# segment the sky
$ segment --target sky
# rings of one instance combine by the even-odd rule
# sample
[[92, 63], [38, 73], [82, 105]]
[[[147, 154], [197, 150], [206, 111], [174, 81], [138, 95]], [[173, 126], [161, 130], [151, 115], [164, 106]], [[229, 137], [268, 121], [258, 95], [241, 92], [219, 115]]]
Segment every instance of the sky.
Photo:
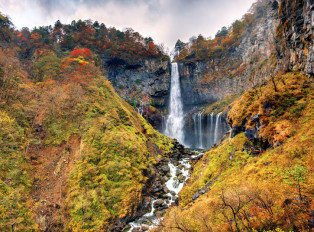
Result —
[[173, 49], [175, 42], [179, 39], [184, 42], [188, 41], [190, 37], [201, 34], [205, 37], [213, 37], [222, 26], [229, 26], [234, 21], [241, 18], [249, 9], [252, 4], [256, 0], [0, 0], [0, 12], [10, 17], [16, 28], [27, 27], [31, 29], [36, 26], [53, 25], [58, 19], [63, 23], [71, 23], [72, 20], [87, 19], [96, 20], [104, 24], [108, 27], [115, 27], [121, 30], [128, 28], [132, 28], [137, 31], [145, 37], [152, 37], [157, 44], [163, 44], [171, 50]]

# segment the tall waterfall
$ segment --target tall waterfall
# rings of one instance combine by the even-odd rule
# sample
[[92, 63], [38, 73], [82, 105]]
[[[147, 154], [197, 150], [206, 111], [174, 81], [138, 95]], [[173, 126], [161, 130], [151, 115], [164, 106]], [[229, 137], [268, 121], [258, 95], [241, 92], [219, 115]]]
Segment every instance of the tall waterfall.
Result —
[[184, 142], [184, 117], [183, 106], [181, 96], [180, 80], [179, 77], [178, 67], [177, 63], [172, 63], [171, 80], [170, 96], [169, 115], [166, 122], [165, 134], [170, 137], [172, 138], [176, 138], [179, 142], [183, 144]]

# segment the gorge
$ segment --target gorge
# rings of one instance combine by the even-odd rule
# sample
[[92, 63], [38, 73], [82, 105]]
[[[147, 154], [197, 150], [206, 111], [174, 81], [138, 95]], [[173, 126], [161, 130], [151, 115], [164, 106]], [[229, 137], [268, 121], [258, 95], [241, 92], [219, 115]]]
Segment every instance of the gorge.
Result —
[[[257, 0], [243, 17], [222, 28], [213, 37], [193, 36], [186, 42], [178, 40], [171, 56], [164, 46], [130, 28], [120, 30], [92, 20], [74, 20], [69, 24], [56, 21], [54, 25], [18, 29], [4, 13], [0, 12], [0, 231], [40, 231], [44, 232], [65, 231], [94, 231], [209, 232], [258, 231], [277, 232], [290, 231], [301, 232], [314, 230], [314, 180], [313, 176], [314, 132], [313, 100], [314, 94], [314, 2], [310, 0]], [[128, 16], [128, 11], [136, 9], [155, 11], [144, 19], [151, 23], [166, 12], [153, 7], [158, 2], [160, 7], [168, 1], [149, 1], [110, 1], [106, 7], [130, 5], [135, 7], [123, 7], [121, 19]], [[189, 13], [199, 4], [208, 15], [205, 1], [182, 4], [170, 7], [188, 19], [180, 7], [190, 6]], [[73, 6], [82, 4], [91, 7], [86, 1], [70, 1]], [[158, 33], [169, 33], [163, 27]], [[171, 21], [170, 25], [179, 26]]]

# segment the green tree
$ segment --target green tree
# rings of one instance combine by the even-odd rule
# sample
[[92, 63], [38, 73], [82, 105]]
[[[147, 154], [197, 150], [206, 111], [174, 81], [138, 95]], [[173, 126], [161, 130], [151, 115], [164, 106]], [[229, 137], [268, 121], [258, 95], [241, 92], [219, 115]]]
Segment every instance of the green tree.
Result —
[[309, 173], [307, 168], [303, 166], [298, 165], [293, 169], [287, 169], [284, 175], [284, 182], [290, 185], [295, 186], [296, 186], [300, 199], [302, 199], [302, 184], [303, 186], [306, 182], [306, 181], [308, 178]]
[[178, 39], [175, 45], [175, 52], [176, 52], [180, 53], [183, 49], [184, 47], [184, 43], [179, 39]]

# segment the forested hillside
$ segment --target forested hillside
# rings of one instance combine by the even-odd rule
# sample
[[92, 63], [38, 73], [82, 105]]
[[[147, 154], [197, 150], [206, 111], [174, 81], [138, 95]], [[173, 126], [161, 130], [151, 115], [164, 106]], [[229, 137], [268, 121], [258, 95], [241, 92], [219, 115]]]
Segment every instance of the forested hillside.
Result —
[[[128, 37], [129, 34], [106, 28], [102, 25], [79, 22], [72, 25], [62, 25], [57, 22], [54, 28], [47, 27], [35, 29], [31, 32], [27, 30], [16, 31], [7, 17], [1, 15], [0, 86], [1, 91], [0, 102], [0, 160], [1, 172], [0, 231], [62, 231], [66, 230], [79, 231], [90, 230], [94, 231], [117, 230], [132, 218], [142, 214], [150, 208], [141, 205], [146, 197], [146, 201], [150, 201], [149, 190], [156, 177], [155, 166], [172, 147], [172, 141], [155, 130], [126, 102], [117, 95], [110, 83], [103, 75], [100, 58], [95, 52], [102, 50], [115, 62], [120, 56], [132, 63], [132, 58], [143, 59], [148, 56], [163, 56], [152, 42], [148, 42], [147, 46], [140, 41], [136, 42], [139, 38]], [[108, 40], [101, 40], [95, 36], [108, 36]], [[121, 46], [132, 46], [129, 48], [119, 50]], [[129, 55], [134, 51], [137, 56]], [[68, 32], [61, 34], [61, 29]]]

